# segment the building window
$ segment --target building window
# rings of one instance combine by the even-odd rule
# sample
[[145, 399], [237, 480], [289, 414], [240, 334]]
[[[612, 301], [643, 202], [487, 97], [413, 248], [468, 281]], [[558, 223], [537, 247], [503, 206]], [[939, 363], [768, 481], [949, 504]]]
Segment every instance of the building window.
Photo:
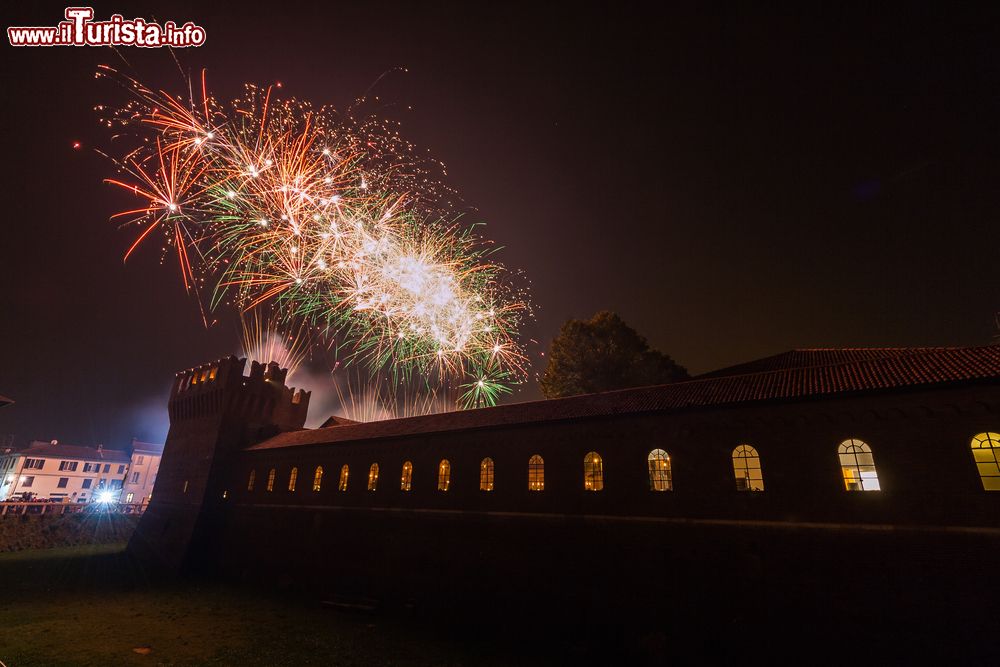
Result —
[[349, 467], [347, 464], [344, 464], [341, 469], [339, 479], [338, 490], [345, 493], [348, 487]]
[[57, 488], [66, 488], [68, 485], [69, 478], [59, 478], [57, 485]]
[[403, 463], [401, 479], [401, 490], [407, 492], [411, 490], [412, 486], [412, 464], [409, 460]]
[[61, 461], [59, 467], [59, 471], [77, 471], [78, 462], [74, 461]]
[[29, 476], [21, 478], [23, 479], [21, 486], [26, 488], [27, 487], [31, 487], [35, 478], [34, 476]]
[[109, 464], [105, 464], [104, 467], [104, 473], [109, 473], [110, 471], [111, 465]]
[[273, 492], [274, 487], [274, 483], [276, 476], [276, 469], [272, 467], [269, 471], [266, 486], [266, 492]]
[[448, 491], [450, 484], [450, 463], [446, 458], [439, 463], [438, 488], [439, 491]]
[[764, 489], [760, 460], [757, 450], [752, 446], [744, 444], [735, 448], [732, 455], [736, 485], [737, 491], [763, 491]]
[[536, 454], [530, 457], [528, 467], [528, 487], [529, 491], [544, 491], [544, 461], [542, 457]]
[[983, 432], [972, 438], [971, 445], [973, 455], [984, 489], [988, 491], [1000, 491], [1000, 434], [993, 432]]
[[599, 454], [595, 452], [590, 452], [584, 456], [584, 488], [588, 491], [599, 491], [603, 490], [603, 461]]
[[297, 467], [293, 467], [290, 472], [289, 482], [288, 489], [291, 493], [295, 491], [298, 473]]
[[23, 467], [26, 469], [43, 469], [44, 463], [44, 459], [37, 459], [27, 458]]
[[140, 476], [140, 472], [135, 472], [132, 474], [131, 483], [134, 484], [138, 484], [139, 482]]
[[379, 471], [379, 467], [377, 463], [374, 463], [370, 466], [368, 478], [367, 490], [372, 492], [376, 491], [378, 481]]
[[132, 503], [134, 498], [134, 493], [130, 492], [126, 495], [126, 503]]
[[879, 491], [880, 487], [871, 449], [867, 443], [857, 439], [849, 439], [842, 442], [839, 447], [839, 457], [846, 491]]
[[323, 474], [323, 470], [322, 466], [317, 466], [314, 472], [314, 477], [312, 487], [313, 492], [319, 492], [321, 488]]
[[254, 490], [256, 475], [256, 471], [251, 469], [249, 476], [247, 488], [248, 491], [251, 492]]
[[87, 489], [91, 488], [91, 485], [93, 481], [91, 478], [87, 478], [82, 481], [82, 489]]
[[189, 481], [185, 479], [184, 483], [182, 493], [187, 493], [189, 486]]
[[482, 460], [480, 471], [480, 491], [493, 491], [494, 487], [494, 463], [492, 459], [488, 457]]
[[[124, 474], [126, 466], [123, 464], [118, 466], [118, 474]], [[75, 466], [73, 469], [75, 470]]]
[[140, 465], [144, 464], [144, 455], [140, 455], [136, 457], [136, 465]]
[[672, 471], [670, 458], [668, 454], [665, 450], [657, 448], [651, 451], [647, 456], [650, 488], [653, 491], [668, 491], [672, 490]]

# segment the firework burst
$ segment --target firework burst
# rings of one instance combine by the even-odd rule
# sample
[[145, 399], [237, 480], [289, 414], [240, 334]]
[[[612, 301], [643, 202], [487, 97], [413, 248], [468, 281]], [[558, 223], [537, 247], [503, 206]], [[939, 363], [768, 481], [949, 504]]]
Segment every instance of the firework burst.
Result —
[[[365, 364], [372, 373], [388, 372], [394, 380], [420, 378], [425, 382], [464, 389], [458, 402], [467, 407], [492, 404], [526, 375], [526, 358], [517, 331], [528, 311], [527, 302], [484, 240], [460, 225], [452, 204], [455, 193], [441, 185], [442, 165], [420, 157], [395, 126], [371, 116], [360, 118], [295, 100], [277, 100], [273, 89], [248, 86], [244, 96], [226, 106], [209, 95], [202, 75], [201, 98], [185, 100], [150, 88], [105, 66], [97, 76], [115, 78], [133, 95], [125, 108], [104, 111], [103, 123], [117, 131], [115, 141], [126, 148], [114, 159], [121, 174], [106, 181], [139, 197], [141, 204], [112, 217], [139, 230], [125, 257], [150, 238], [160, 238], [164, 248], [176, 254], [185, 288], [197, 294], [203, 308], [236, 307], [245, 318], [265, 308], [278, 331], [296, 332], [283, 344], [297, 366], [305, 356], [304, 332], [345, 353], [348, 360]], [[259, 320], [253, 320], [245, 346], [257, 354], [268, 354]]]

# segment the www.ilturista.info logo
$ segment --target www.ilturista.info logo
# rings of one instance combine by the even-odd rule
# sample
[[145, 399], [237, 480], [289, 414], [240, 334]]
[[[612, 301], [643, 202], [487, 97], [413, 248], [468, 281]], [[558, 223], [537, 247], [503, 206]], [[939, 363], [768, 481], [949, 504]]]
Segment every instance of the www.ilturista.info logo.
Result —
[[180, 27], [173, 21], [167, 21], [162, 25], [139, 18], [128, 20], [116, 13], [107, 21], [92, 21], [95, 11], [90, 7], [67, 7], [65, 11], [65, 20], [53, 27], [7, 27], [9, 41], [12, 46], [135, 46], [147, 48], [166, 47], [194, 47], [203, 45], [207, 37], [205, 29], [189, 21]]

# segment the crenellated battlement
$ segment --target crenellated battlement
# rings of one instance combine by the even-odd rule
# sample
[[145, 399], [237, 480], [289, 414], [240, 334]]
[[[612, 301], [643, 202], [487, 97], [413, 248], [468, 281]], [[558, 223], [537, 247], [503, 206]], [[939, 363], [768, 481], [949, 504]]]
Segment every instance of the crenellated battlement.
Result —
[[285, 386], [288, 371], [274, 362], [263, 364], [255, 361], [251, 362], [249, 374], [244, 375], [247, 359], [231, 356], [179, 372], [175, 376], [169, 403], [169, 413], [172, 424], [184, 420], [226, 414], [253, 423], [272, 426], [281, 430], [301, 428], [305, 421], [311, 392]]

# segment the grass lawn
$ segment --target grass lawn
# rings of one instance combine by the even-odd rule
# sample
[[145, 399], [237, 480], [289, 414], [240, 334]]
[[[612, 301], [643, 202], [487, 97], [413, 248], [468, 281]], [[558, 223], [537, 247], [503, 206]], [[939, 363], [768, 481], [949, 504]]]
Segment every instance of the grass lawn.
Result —
[[[126, 558], [123, 544], [74, 547], [0, 554], [0, 661], [9, 667], [72, 665], [380, 665], [443, 665], [526, 664], [522, 655], [498, 655], [498, 646], [477, 644], [447, 636], [446, 630], [422, 628], [417, 620], [362, 613], [346, 613], [299, 600], [249, 592], [230, 585], [148, 581]], [[144, 654], [133, 651], [137, 648], [151, 649]]]

